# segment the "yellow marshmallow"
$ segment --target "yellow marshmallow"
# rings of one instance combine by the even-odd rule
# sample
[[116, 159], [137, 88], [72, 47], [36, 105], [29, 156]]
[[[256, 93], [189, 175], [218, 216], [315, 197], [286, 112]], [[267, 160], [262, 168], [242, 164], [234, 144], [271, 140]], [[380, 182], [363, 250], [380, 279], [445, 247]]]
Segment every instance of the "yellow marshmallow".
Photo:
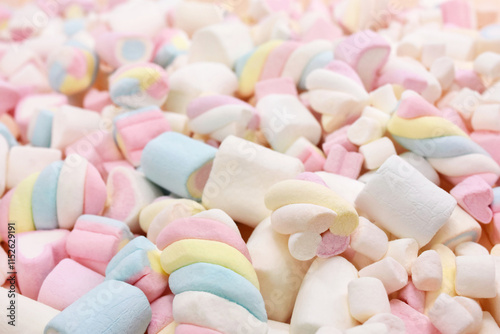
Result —
[[412, 139], [421, 139], [438, 137], [449, 136], [459, 136], [468, 137], [466, 133], [462, 131], [459, 127], [444, 118], [428, 116], [411, 119], [405, 119], [396, 115], [392, 117], [387, 126], [389, 132], [394, 135]]
[[34, 185], [38, 177], [39, 173], [34, 173], [25, 179], [15, 188], [14, 193], [11, 199], [9, 210], [9, 221], [15, 223], [15, 232], [20, 233], [29, 231], [33, 231], [36, 229], [34, 224], [32, 212], [31, 201], [32, 194]]

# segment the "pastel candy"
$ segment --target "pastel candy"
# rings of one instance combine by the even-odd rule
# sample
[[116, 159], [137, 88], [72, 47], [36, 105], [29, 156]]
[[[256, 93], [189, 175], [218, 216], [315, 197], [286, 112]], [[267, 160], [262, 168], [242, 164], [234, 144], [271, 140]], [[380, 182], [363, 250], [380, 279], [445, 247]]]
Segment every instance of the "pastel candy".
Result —
[[324, 165], [324, 170], [327, 172], [337, 174], [348, 177], [353, 179], [357, 179], [361, 171], [363, 165], [364, 157], [360, 153], [354, 152], [348, 152], [343, 146], [338, 144], [335, 144], [330, 147], [328, 155]]
[[459, 205], [473, 217], [482, 223], [488, 223], [493, 219], [493, 214], [489, 206], [493, 200], [493, 190], [486, 181], [479, 176], [470, 176], [450, 190], [450, 194], [455, 197]]
[[455, 289], [458, 295], [474, 298], [494, 298], [498, 292], [495, 289], [495, 262], [491, 256], [476, 256], [470, 255], [468, 256], [458, 256], [456, 259], [456, 270]]
[[102, 91], [92, 88], [85, 94], [83, 101], [83, 108], [99, 112], [101, 112], [103, 108], [108, 105], [112, 104], [108, 91]]
[[153, 59], [153, 62], [164, 68], [166, 68], [174, 63], [177, 58], [185, 54], [189, 48], [190, 44], [189, 38], [185, 32], [181, 30], [172, 28], [166, 28], [157, 35], [155, 39], [155, 47]]
[[394, 259], [390, 257], [381, 260], [365, 267], [359, 271], [359, 277], [372, 277], [377, 278], [381, 280], [388, 294], [392, 293], [403, 288], [407, 284], [408, 280], [408, 275], [404, 267], [400, 264]]
[[187, 108], [187, 115], [189, 118], [189, 126], [193, 132], [203, 135], [208, 135], [212, 138], [218, 141], [223, 141], [227, 136], [233, 135], [243, 138], [251, 135], [251, 133], [257, 129], [259, 125], [259, 117], [257, 112], [253, 106], [233, 97], [222, 95], [208, 95], [201, 96], [191, 101]]
[[223, 17], [218, 7], [212, 6], [212, 4], [200, 2], [196, 2], [192, 3], [188, 2], [180, 2], [175, 7], [175, 15], [172, 19], [172, 25], [184, 31], [189, 35], [191, 35], [200, 29], [223, 21]]
[[394, 259], [404, 267], [408, 275], [412, 274], [411, 273], [411, 269], [413, 264], [417, 259], [419, 247], [415, 239], [411, 238], [402, 238], [389, 241], [387, 251], [384, 257], [390, 257]]
[[405, 327], [407, 333], [419, 333], [434, 334], [438, 332], [431, 322], [429, 318], [425, 315], [417, 311], [407, 304], [397, 299], [390, 300], [391, 313], [404, 321]]
[[61, 311], [76, 301], [88, 292], [100, 284], [104, 281], [104, 277], [101, 275], [70, 259], [65, 259], [60, 262], [55, 267], [46, 277], [40, 289], [37, 300], [45, 304]]
[[4, 193], [6, 188], [6, 178], [7, 168], [8, 162], [9, 148], [7, 141], [3, 138], [0, 138], [0, 159], [4, 162], [0, 163], [0, 195], [1, 197]]
[[9, 149], [10, 147], [18, 145], [18, 143], [16, 139], [7, 126], [0, 122], [0, 134], [7, 143], [9, 145]]
[[56, 161], [61, 160], [62, 156], [61, 152], [55, 149], [31, 147], [29, 146], [16, 146], [10, 149], [7, 162], [6, 187], [9, 189], [16, 187], [20, 182], [33, 173], [42, 171], [47, 166]]
[[106, 269], [106, 280], [117, 280], [126, 282], [137, 287], [142, 290], [150, 302], [152, 302], [162, 295], [166, 289], [168, 284], [168, 277], [162, 269], [160, 263], [160, 253], [154, 244], [144, 237], [140, 236], [132, 240], [117, 253], [109, 263]]
[[317, 121], [312, 115], [300, 102], [297, 98], [291, 95], [279, 94], [271, 94], [258, 101], [256, 108], [261, 116], [261, 130], [273, 149], [279, 152], [285, 152], [291, 145], [296, 140], [300, 137], [304, 137], [314, 144], [318, 144], [321, 134], [321, 127]]
[[166, 189], [167, 189], [180, 196], [193, 199], [200, 199], [211, 169], [211, 165], [217, 151], [215, 148], [178, 133], [171, 132], [167, 132], [150, 141], [143, 150], [143, 154], [141, 160], [141, 165], [147, 178]]
[[[165, 246], [161, 255], [161, 264], [164, 270], [170, 275], [169, 282], [172, 292], [176, 295], [174, 299], [173, 312], [175, 321], [180, 324], [190, 324], [227, 333], [234, 332], [238, 326], [250, 326], [255, 327], [251, 332], [260, 333], [267, 333], [267, 316], [262, 297], [259, 291], [259, 283], [254, 269], [250, 261], [248, 251], [238, 232], [228, 227], [223, 228], [221, 223], [192, 217], [185, 220], [177, 220], [167, 226], [165, 232], [158, 237], [158, 241]], [[214, 310], [222, 310], [231, 318], [227, 319], [214, 316]], [[206, 308], [210, 304], [215, 308]], [[220, 229], [213, 228], [218, 225]]]
[[161, 189], [147, 179], [143, 173], [123, 166], [115, 167], [109, 174], [106, 185], [107, 191], [108, 204], [103, 215], [106, 217], [122, 221], [128, 226], [133, 233], [137, 233], [140, 231], [139, 220], [139, 215], [141, 210], [162, 194]]
[[[16, 294], [16, 317], [15, 326], [8, 325], [8, 321], [11, 321], [10, 315], [10, 311], [6, 306], [1, 312], [1, 316], [7, 320], [0, 323], [0, 331], [7, 333], [19, 334], [28, 333], [42, 333], [45, 327], [49, 321], [59, 314], [59, 311], [53, 308], [21, 294]], [[0, 302], [4, 305], [8, 305], [12, 299], [8, 298], [10, 288], [0, 287]], [[20, 321], [20, 319], [30, 319], [30, 321]]]
[[29, 176], [20, 183], [15, 189], [11, 190], [12, 194], [9, 201], [5, 203], [9, 206], [7, 211], [8, 213], [8, 221], [4, 222], [6, 226], [2, 226], [2, 237], [4, 240], [8, 240], [7, 233], [8, 228], [6, 223], [10, 222], [14, 223], [13, 227], [16, 233], [26, 232], [35, 230], [35, 226], [33, 222], [33, 217], [31, 209], [31, 197], [33, 192], [33, 188], [39, 173], [34, 173]]
[[[151, 319], [151, 309], [147, 299], [140, 289], [123, 282], [113, 280], [109, 280], [102, 283], [87, 293], [47, 323], [44, 334], [57, 333], [104, 333], [108, 334], [115, 333], [126, 333], [130, 334], [134, 333], [145, 332]], [[84, 305], [94, 305], [95, 307], [89, 309]], [[82, 309], [88, 310], [82, 313]]]
[[[431, 182], [405, 161], [397, 156], [391, 156], [377, 171], [365, 186], [356, 199], [356, 208], [365, 216], [398, 237], [412, 237], [417, 241], [420, 247], [428, 243], [438, 231], [447, 221], [456, 205], [455, 199]], [[414, 203], [423, 203], [418, 209], [414, 208]], [[427, 226], [424, 231], [421, 226]], [[411, 216], [408, 212], [414, 212]]]
[[66, 95], [72, 95], [84, 91], [92, 85], [95, 79], [98, 69], [99, 61], [94, 51], [90, 48], [75, 40], [71, 40], [50, 56], [48, 63], [48, 72], [50, 85], [53, 89]]
[[378, 261], [386, 254], [388, 247], [388, 238], [385, 232], [365, 218], [363, 217], [359, 217], [359, 225], [350, 236], [350, 247], [355, 251], [368, 257], [374, 261]]
[[91, 215], [83, 215], [78, 218], [73, 229], [69, 235], [66, 246], [67, 252], [72, 259], [97, 272], [104, 275], [106, 267], [111, 260], [129, 241], [133, 239], [133, 235], [125, 224], [119, 221], [103, 217]]
[[438, 253], [433, 250], [428, 250], [419, 255], [415, 262], [412, 265], [411, 270], [412, 280], [415, 285], [419, 290], [428, 291], [433, 291], [437, 290], [441, 287], [443, 274], [441, 260]]
[[149, 324], [147, 332], [149, 334], [154, 334], [161, 333], [167, 330], [167, 328], [171, 327], [176, 324], [173, 322], [172, 305], [174, 296], [172, 294], [168, 294], [157, 299], [151, 303], [152, 314], [152, 318]]
[[20, 290], [23, 295], [32, 299], [36, 300], [40, 289], [46, 277], [61, 260], [68, 257], [66, 249], [66, 242], [69, 232], [65, 230], [52, 230], [50, 231], [35, 231], [19, 234], [17, 237], [16, 267], [17, 277], [17, 281]]
[[273, 94], [286, 94], [296, 96], [298, 95], [296, 86], [292, 79], [287, 77], [283, 77], [281, 78], [273, 78], [258, 82], [255, 87], [255, 97], [257, 101], [261, 100], [265, 96]]
[[163, 133], [171, 129], [161, 110], [156, 107], [146, 107], [140, 109], [121, 114], [115, 117], [113, 121], [115, 132], [115, 139], [120, 149], [129, 162], [135, 166], [139, 166], [141, 159], [142, 151], [148, 142]]
[[[254, 230], [247, 243], [247, 246], [253, 261], [253, 265], [256, 271], [261, 287], [261, 291], [265, 304], [269, 319], [285, 322], [289, 319], [293, 310], [296, 297], [303, 279], [312, 261], [300, 261], [291, 256], [288, 246], [288, 237], [274, 231], [270, 218], [265, 218]], [[283, 280], [283, 275], [294, 278], [289, 280]]]
[[50, 110], [46, 109], [42, 109], [32, 120], [29, 125], [28, 132], [28, 138], [33, 146], [42, 147], [51, 147], [51, 141], [54, 112]]
[[60, 109], [55, 111], [53, 117], [52, 126], [51, 147], [62, 150], [79, 139], [85, 136], [90, 132], [97, 130], [101, 130], [102, 126], [100, 115], [96, 112], [68, 105], [64, 105]]
[[380, 69], [384, 66], [388, 59], [390, 51], [390, 46], [384, 38], [378, 34], [370, 30], [366, 30], [354, 34], [344, 40], [337, 45], [335, 49], [335, 58], [347, 62], [358, 74], [363, 82], [365, 88], [369, 91], [374, 88], [376, 78]]
[[96, 41], [96, 52], [103, 61], [113, 68], [119, 68], [120, 66], [138, 62], [146, 62], [151, 60], [153, 52], [153, 42], [145, 35], [134, 33], [110, 32], [108, 33], [100, 34]]
[[440, 294], [433, 306], [430, 310], [428, 315], [434, 326], [442, 333], [457, 333], [466, 332], [469, 326], [473, 325], [474, 320], [472, 316], [465, 307], [464, 307], [453, 298], [445, 294]]
[[304, 165], [305, 171], [310, 172], [322, 171], [326, 161], [324, 153], [315, 145], [308, 140], [304, 137], [300, 137], [294, 141], [284, 153], [287, 155], [298, 158]]
[[152, 63], [143, 62], [122, 66], [109, 77], [110, 96], [114, 103], [124, 108], [135, 109], [152, 105], [161, 106], [166, 100], [169, 89], [168, 77], [164, 69], [157, 65]]
[[456, 266], [456, 258], [453, 252], [449, 248], [441, 244], [431, 247], [438, 253], [441, 260], [442, 270], [442, 281], [441, 286], [438, 290], [434, 291], [430, 291], [426, 293], [425, 304], [425, 312], [427, 313], [433, 305], [435, 301], [442, 292], [451, 296], [456, 296], [455, 286]]
[[348, 293], [349, 309], [352, 316], [357, 320], [363, 323], [373, 316], [380, 313], [389, 313], [390, 309], [389, 300], [383, 284], [379, 279], [370, 277], [361, 277], [348, 283]]

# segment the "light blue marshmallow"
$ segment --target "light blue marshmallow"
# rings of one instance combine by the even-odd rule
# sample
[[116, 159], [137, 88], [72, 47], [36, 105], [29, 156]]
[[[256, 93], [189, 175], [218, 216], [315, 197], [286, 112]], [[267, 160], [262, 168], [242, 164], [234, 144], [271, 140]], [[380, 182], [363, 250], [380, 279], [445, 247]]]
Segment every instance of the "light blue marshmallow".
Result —
[[60, 333], [58, 334], [88, 334], [92, 333], [107, 334], [136, 334], [145, 332], [152, 318], [152, 313], [150, 305], [144, 293], [139, 289], [124, 282], [112, 280], [108, 280], [103, 282], [69, 306], [51, 320], [49, 322], [45, 328], [44, 334]]
[[122, 50], [122, 57], [128, 61], [137, 61], [141, 59], [144, 55], [146, 51], [146, 48], [143, 41], [142, 41], [134, 39], [129, 40], [127, 40], [123, 43]]
[[267, 316], [264, 302], [260, 292], [255, 286], [242, 276], [229, 269], [218, 265], [206, 263], [197, 263], [180, 268], [173, 272], [169, 278], [169, 285], [171, 290], [174, 294], [178, 294], [189, 291], [197, 291], [210, 293], [235, 303], [245, 308], [260, 321], [267, 322]]
[[500, 24], [491, 24], [481, 29], [479, 33], [483, 38], [491, 40], [500, 40]]
[[187, 187], [188, 180], [191, 175], [207, 163], [214, 159], [217, 149], [202, 142], [198, 141], [179, 133], [173, 132], [167, 132], [151, 140], [145, 147], [142, 153], [141, 162], [142, 169], [146, 177], [153, 182], [179, 196], [192, 199], [200, 200], [201, 199], [192, 197]]
[[493, 195], [494, 197], [492, 205], [496, 205], [500, 204], [500, 187], [494, 187], [493, 190]]
[[135, 95], [140, 93], [140, 85], [139, 80], [132, 78], [122, 78], [110, 87], [110, 96], [114, 103], [121, 105], [117, 99], [123, 96], [128, 96]]
[[165, 68], [172, 64], [173, 61], [179, 56], [186, 53], [186, 51], [177, 49], [175, 46], [168, 44], [161, 47], [156, 54], [154, 59], [153, 62], [164, 68]]
[[57, 191], [59, 175], [64, 161], [57, 161], [52, 163], [42, 170], [34, 185], [32, 195], [32, 210], [34, 223], [37, 230], [58, 229], [57, 206]]
[[474, 153], [489, 156], [489, 154], [481, 147], [470, 139], [462, 136], [451, 136], [421, 139], [411, 139], [393, 135], [393, 138], [404, 147], [413, 152], [421, 156], [428, 158], [449, 158]]
[[128, 243], [112, 258], [107, 267], [105, 272], [106, 280], [115, 280], [126, 281], [138, 273], [142, 271], [145, 267], [150, 266], [150, 262], [148, 256], [149, 251], [157, 249], [155, 245], [149, 240], [143, 236], [135, 238]]
[[42, 109], [38, 114], [33, 130], [32, 134], [31, 143], [33, 146], [40, 147], [50, 147], [51, 145], [52, 127], [54, 114], [51, 110]]
[[2, 123], [0, 123], [0, 136], [3, 136], [5, 139], [10, 149], [11, 148], [19, 144], [8, 128]]
[[313, 70], [325, 67], [329, 63], [334, 59], [333, 51], [323, 51], [312, 58], [308, 63], [304, 69], [301, 76], [298, 86], [300, 90], [306, 90], [306, 80], [308, 76]]
[[133, 233], [131, 232], [129, 227], [123, 222], [122, 221], [106, 217], [94, 215], [85, 214], [81, 216], [78, 219], [86, 220], [116, 228], [122, 231], [123, 235], [124, 238], [132, 240], [134, 237]]
[[85, 19], [72, 19], [64, 22], [64, 33], [69, 37], [70, 37], [79, 32], [85, 29]]
[[241, 77], [243, 70], [249, 58], [252, 56], [253, 52], [254, 51], [252, 51], [244, 55], [237, 59], [234, 65], [234, 69], [237, 76], [239, 78]]

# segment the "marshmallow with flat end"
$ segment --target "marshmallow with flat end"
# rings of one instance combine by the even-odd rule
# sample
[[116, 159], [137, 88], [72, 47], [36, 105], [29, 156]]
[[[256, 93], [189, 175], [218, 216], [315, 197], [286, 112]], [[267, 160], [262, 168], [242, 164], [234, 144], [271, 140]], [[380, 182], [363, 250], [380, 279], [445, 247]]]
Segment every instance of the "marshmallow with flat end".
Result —
[[189, 129], [199, 135], [207, 135], [216, 140], [221, 142], [229, 135], [245, 138], [250, 138], [254, 137], [260, 123], [260, 117], [253, 106], [234, 97], [223, 95], [203, 95], [192, 100], [189, 104], [186, 112], [189, 119]]
[[416, 288], [412, 280], [409, 278], [408, 284], [402, 289], [397, 292], [397, 299], [398, 299], [406, 303], [413, 308], [419, 312], [423, 313], [425, 309], [425, 304], [426, 292], [420, 290]]
[[41, 286], [44, 280], [47, 276], [60, 261], [68, 257], [66, 249], [66, 243], [69, 232], [66, 230], [59, 230], [47, 231], [36, 231], [21, 233], [17, 234], [16, 247], [17, 252], [15, 253], [16, 261], [17, 283], [22, 294], [25, 296], [36, 300]]
[[479, 331], [478, 334], [496, 334], [500, 333], [500, 328], [497, 324], [495, 320], [489, 312], [483, 311], [481, 326]]
[[500, 104], [485, 104], [477, 106], [477, 107], [472, 115], [471, 120], [471, 124], [474, 130], [476, 131], [480, 130], [495, 131], [497, 132], [500, 131], [500, 120], [499, 122], [500, 114]]
[[454, 251], [456, 255], [456, 256], [471, 255], [489, 255], [489, 253], [487, 249], [482, 245], [478, 243], [470, 241], [465, 242], [461, 243], [460, 244], [456, 246]]
[[119, 68], [121, 66], [133, 63], [142, 62], [147, 62], [151, 60], [153, 53], [153, 43], [148, 36], [138, 33], [127, 33], [114, 31], [112, 32], [105, 32], [97, 36], [96, 41], [96, 51], [100, 58], [102, 60], [113, 69]]
[[427, 244], [438, 231], [447, 221], [456, 205], [456, 200], [446, 192], [435, 185], [413, 167], [398, 156], [394, 155], [388, 158], [367, 183], [356, 199], [356, 207], [360, 213], [372, 221], [376, 221], [380, 226], [399, 238], [409, 237], [414, 238], [421, 247]]
[[500, 54], [493, 52], [484, 52], [477, 56], [474, 62], [474, 71], [484, 76], [494, 80], [500, 78]]
[[111, 260], [106, 268], [106, 280], [117, 280], [126, 282], [142, 290], [150, 303], [160, 297], [166, 289], [168, 284], [168, 277], [161, 267], [160, 260], [160, 252], [154, 244], [143, 236], [139, 236], [134, 239], [124, 246]]
[[174, 295], [172, 294], [168, 294], [157, 299], [151, 303], [152, 317], [151, 321], [148, 326], [147, 334], [169, 333], [173, 333], [174, 328], [175, 324], [173, 317], [172, 307]]
[[443, 280], [443, 269], [440, 256], [435, 250], [428, 250], [419, 255], [417, 259], [412, 263], [411, 270], [412, 281], [417, 289], [425, 291], [435, 291], [440, 288]]
[[37, 114], [33, 116], [28, 126], [27, 138], [33, 146], [40, 147], [51, 147], [52, 126], [53, 126], [54, 111], [47, 109], [41, 109]]
[[299, 261], [292, 257], [288, 249], [288, 240], [287, 236], [275, 232], [271, 224], [270, 218], [265, 218], [254, 230], [247, 243], [254, 267], [261, 285], [261, 291], [266, 307], [269, 319], [285, 322], [289, 319], [292, 313], [297, 295], [303, 279], [312, 262], [310, 261]]
[[400, 239], [393, 240], [388, 243], [388, 248], [385, 257], [390, 257], [394, 259], [400, 263], [405, 269], [410, 276], [411, 272], [412, 263], [417, 259], [419, 247], [415, 239], [411, 238], [402, 238]]
[[480, 224], [459, 206], [457, 204], [450, 217], [440, 230], [436, 234], [428, 244], [430, 246], [440, 244], [447, 246], [451, 249], [455, 249], [458, 244], [469, 241], [473, 242], [477, 242], [481, 235], [482, 230]]
[[319, 141], [321, 136], [321, 127], [317, 121], [307, 108], [305, 108], [298, 98], [291, 95], [277, 94], [271, 94], [261, 99], [257, 104], [256, 108], [259, 112], [261, 119], [261, 130], [273, 149], [280, 152], [285, 152], [291, 145], [296, 140], [300, 137], [304, 137], [316, 145]]
[[153, 59], [153, 62], [164, 68], [168, 68], [171, 64], [173, 68], [175, 68], [177, 59], [183, 59], [190, 46], [190, 41], [188, 35], [183, 30], [172, 28], [164, 28], [154, 39], [155, 47]]
[[108, 177], [106, 187], [107, 191], [108, 203], [103, 215], [106, 217], [122, 221], [129, 227], [133, 234], [140, 231], [139, 220], [140, 210], [152, 202], [158, 197], [162, 195], [161, 189], [148, 180], [144, 174], [133, 169], [125, 167], [117, 167], [112, 170]]
[[268, 320], [268, 328], [269, 326], [268, 334], [288, 334], [290, 325], [286, 323], [270, 320]]
[[246, 25], [236, 22], [226, 22], [211, 25], [200, 29], [193, 34], [192, 43], [189, 50], [189, 61], [193, 63], [203, 61], [218, 62], [232, 68], [236, 60], [249, 52], [253, 49], [253, 43], [249, 29]]
[[429, 311], [428, 315], [433, 324], [440, 332], [444, 334], [463, 333], [467, 333], [470, 326], [473, 326], [474, 322], [474, 318], [465, 307], [461, 305], [458, 301], [446, 294], [443, 293], [439, 295], [432, 307]]
[[230, 69], [222, 64], [211, 62], [197, 62], [185, 66], [174, 72], [169, 78], [170, 89], [166, 103], [166, 110], [172, 111], [180, 113], [185, 113], [189, 102], [195, 98], [205, 93], [209, 93], [225, 95], [233, 95], [238, 87], [238, 80], [235, 73]]
[[327, 158], [324, 164], [323, 169], [328, 172], [345, 176], [354, 179], [358, 179], [363, 163], [364, 159], [363, 155], [357, 152], [348, 152], [342, 145], [336, 144], [330, 147]]
[[155, 64], [146, 62], [134, 63], [122, 66], [114, 72], [109, 78], [109, 93], [112, 100], [115, 104], [124, 108], [133, 109], [150, 106], [162, 106], [166, 100], [169, 90], [169, 82], [167, 73], [163, 68]]
[[472, 333], [478, 333], [481, 327], [482, 317], [483, 319], [483, 313], [479, 302], [473, 299], [459, 296], [456, 296], [452, 298], [465, 308], [469, 312], [473, 319], [473, 323], [467, 328], [467, 332]]
[[42, 170], [53, 162], [61, 160], [62, 156], [61, 151], [54, 149], [25, 146], [15, 146], [10, 149], [7, 162], [6, 186], [9, 190], [13, 188], [30, 175], [36, 172], [41, 172]]
[[192, 35], [203, 28], [222, 22], [224, 18], [224, 10], [221, 4], [198, 2], [180, 2], [174, 7], [173, 23], [172, 21], [174, 27], [184, 30], [187, 34]]
[[[141, 210], [139, 218], [139, 222], [142, 230], [147, 233], [147, 238], [155, 243], [158, 236], [164, 228], [171, 222], [179, 218], [189, 217], [204, 211], [205, 209], [202, 205], [195, 201], [187, 199], [178, 199], [167, 198], [163, 199], [158, 199]], [[223, 211], [215, 209], [213, 210], [220, 211], [220, 215], [225, 216], [232, 221]]]
[[109, 262], [113, 257], [117, 253], [131, 240], [133, 239], [133, 235], [127, 225], [121, 221], [94, 215], [82, 215], [77, 220], [67, 240], [66, 247], [68, 254], [72, 259], [93, 270], [103, 275]]
[[331, 326], [343, 330], [353, 327], [358, 323], [356, 321], [349, 312], [348, 301], [348, 284], [359, 277], [356, 269], [347, 259], [337, 256], [326, 259], [317, 258], [312, 264], [303, 281], [299, 291], [291, 319], [290, 334], [313, 334], [320, 328], [324, 326]]
[[328, 154], [331, 148], [335, 145], [340, 145], [350, 152], [358, 152], [358, 147], [351, 142], [347, 137], [347, 133], [351, 125], [346, 125], [336, 130], [326, 136], [323, 144], [322, 145], [323, 151], [324, 149], [325, 154]]
[[324, 153], [319, 148], [304, 137], [300, 137], [293, 142], [290, 146], [284, 153], [287, 155], [298, 158], [304, 165], [306, 171], [311, 172], [315, 172], [323, 170], [326, 161]]
[[386, 313], [390, 312], [389, 300], [383, 284], [379, 279], [370, 277], [362, 277], [351, 281], [348, 285], [348, 294], [349, 310], [352, 316], [357, 320], [362, 323], [366, 322], [371, 317], [379, 313]]
[[345, 330], [344, 334], [386, 334], [387, 332], [387, 328], [385, 324], [381, 323], [370, 323], [372, 324], [361, 325]]
[[68, 105], [64, 105], [58, 111], [57, 109], [54, 113], [52, 125], [51, 148], [63, 149], [94, 130], [100, 130], [100, 116], [97, 112]]
[[496, 296], [497, 292], [495, 288], [495, 260], [490, 256], [476, 256], [469, 255], [465, 256], [456, 256], [456, 268], [455, 289], [458, 295], [474, 298], [492, 298]]
[[365, 267], [359, 271], [359, 277], [372, 277], [377, 278], [382, 281], [387, 292], [389, 294], [398, 290], [402, 288], [407, 284], [408, 280], [408, 275], [404, 267], [391, 257], [388, 257]]
[[381, 124], [376, 120], [370, 117], [363, 115], [355, 121], [349, 128], [347, 133], [347, 137], [351, 143], [359, 146], [367, 144], [382, 137], [384, 130]]
[[[236, 221], [254, 227], [271, 213], [265, 204], [264, 197], [269, 187], [283, 180], [293, 178], [305, 170], [303, 165], [298, 159], [279, 153], [242, 139], [230, 135], [223, 141], [216, 154], [210, 175], [203, 191], [202, 202], [206, 208], [217, 208], [223, 210]], [[255, 187], [256, 181], [261, 186]]]
[[356, 33], [348, 37], [339, 43], [335, 49], [335, 58], [346, 62], [358, 73], [366, 89], [370, 92], [374, 87], [377, 76], [380, 70], [388, 60], [391, 48], [388, 42], [380, 35], [370, 30], [365, 30]]
[[406, 333], [420, 333], [431, 334], [436, 333], [436, 329], [433, 325], [428, 317], [424, 314], [419, 312], [407, 304], [397, 299], [393, 299], [390, 301], [391, 313], [399, 318], [404, 322], [406, 329]]
[[398, 102], [398, 100], [396, 96], [393, 88], [391, 84], [386, 84], [370, 92], [370, 96], [369, 97], [370, 101], [370, 105], [388, 114], [392, 113], [396, 109]]
[[354, 205], [354, 203], [358, 195], [362, 190], [364, 186], [362, 182], [340, 175], [324, 172], [316, 172], [315, 174], [321, 177], [326, 184], [331, 189], [350, 203]]
[[163, 115], [167, 120], [170, 126], [172, 131], [181, 133], [185, 135], [189, 135], [190, 134], [190, 130], [188, 125], [189, 119], [186, 115], [180, 114], [173, 112], [164, 112]]
[[386, 137], [382, 137], [384, 138], [377, 139], [361, 146], [360, 145], [359, 152], [364, 156], [364, 167], [370, 170], [373, 170], [378, 168], [390, 157], [397, 154], [394, 145], [390, 139]]
[[405, 153], [398, 155], [407, 162], [414, 167], [428, 179], [435, 184], [439, 186], [440, 184], [440, 180], [439, 175], [425, 158], [412, 152], [405, 152]]
[[121, 114], [117, 116], [113, 119], [114, 127], [114, 137], [117, 144], [124, 156], [132, 165], [136, 166], [140, 165], [142, 153], [145, 146], [152, 140], [163, 133], [171, 130], [168, 122], [159, 108], [154, 106], [150, 106]]
[[378, 323], [382, 323], [386, 325], [388, 334], [402, 334], [406, 333], [405, 323], [400, 318], [393, 314], [389, 313], [378, 313], [366, 321], [364, 324]]
[[145, 332], [152, 316], [150, 304], [143, 292], [139, 289], [122, 281], [110, 280], [102, 283], [84, 295], [48, 322], [44, 333], [78, 334], [91, 333], [132, 334]]
[[105, 277], [70, 259], [63, 259], [46, 277], [40, 289], [37, 300], [49, 306], [62, 311], [67, 307], [104, 281]]
[[425, 304], [425, 312], [427, 313], [432, 306], [435, 301], [442, 292], [451, 296], [456, 296], [455, 286], [456, 266], [456, 258], [453, 252], [447, 247], [441, 244], [437, 244], [431, 248], [438, 253], [441, 260], [442, 270], [442, 281], [441, 286], [438, 290], [434, 291], [429, 291], [426, 293]]
[[277, 78], [272, 78], [260, 81], [256, 83], [255, 88], [255, 99], [258, 101], [268, 95], [275, 94], [285, 94], [294, 96], [298, 96], [297, 88], [294, 82], [291, 78], [287, 77], [281, 77]]
[[453, 59], [446, 57], [442, 57], [435, 59], [430, 67], [430, 73], [434, 75], [439, 82], [443, 90], [448, 90], [451, 86], [455, 78], [455, 65]]
[[388, 249], [388, 238], [386, 233], [370, 221], [363, 217], [359, 217], [359, 225], [350, 236], [350, 246], [353, 250], [370, 258], [371, 260], [376, 261], [380, 260], [386, 253]]
[[218, 149], [181, 134], [173, 132], [167, 132], [152, 140], [147, 144], [143, 150], [141, 161], [141, 166], [147, 178], [162, 187], [180, 196], [200, 200], [212, 166], [212, 162]]
[[113, 10], [107, 12], [106, 22], [108, 23], [112, 31], [123, 32], [134, 32], [150, 36], [154, 35], [157, 32], [165, 25], [165, 9], [160, 7], [154, 1], [145, 1], [141, 4], [133, 2], [120, 3], [113, 7]]
[[9, 298], [9, 289], [0, 286], [0, 303], [6, 306], [2, 308], [0, 315], [5, 321], [0, 322], [0, 331], [3, 333], [22, 334], [29, 333], [43, 333], [46, 325], [53, 318], [59, 314], [59, 311], [53, 308], [21, 294], [16, 294], [15, 301], [15, 326], [8, 323], [10, 320], [10, 311], [7, 306], [13, 299]]
[[313, 334], [342, 334], [342, 331], [332, 326], [324, 326], [320, 328]]
[[444, 43], [438, 42], [430, 42], [428, 43], [424, 43], [422, 46], [421, 54], [421, 58], [422, 64], [426, 66], [428, 68], [430, 68], [435, 60], [445, 56], [446, 52], [446, 46]]

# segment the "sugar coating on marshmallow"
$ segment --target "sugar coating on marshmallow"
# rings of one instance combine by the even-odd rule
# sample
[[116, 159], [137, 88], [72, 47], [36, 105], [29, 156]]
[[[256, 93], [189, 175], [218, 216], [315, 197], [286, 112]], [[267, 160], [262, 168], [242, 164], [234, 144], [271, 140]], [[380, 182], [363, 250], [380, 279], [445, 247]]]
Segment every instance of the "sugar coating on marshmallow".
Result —
[[467, 255], [465, 256], [457, 256], [456, 261], [456, 270], [455, 289], [458, 295], [474, 298], [492, 298], [496, 296], [495, 281], [495, 262], [491, 256], [479, 256]]
[[426, 291], [433, 291], [437, 290], [441, 287], [443, 274], [441, 260], [438, 253], [433, 250], [428, 250], [419, 255], [417, 259], [413, 263], [411, 267], [411, 271], [412, 281], [418, 289]]
[[363, 217], [359, 217], [359, 224], [355, 231], [351, 235], [350, 247], [357, 252], [366, 256], [375, 261], [379, 260], [386, 254], [388, 247], [388, 238], [385, 232], [365, 218]]
[[383, 284], [379, 279], [370, 277], [362, 277], [350, 282], [348, 286], [348, 291], [349, 309], [352, 316], [357, 320], [363, 323], [373, 316], [379, 313], [386, 313], [390, 312], [389, 300]]
[[396, 291], [402, 288], [407, 284], [408, 280], [408, 275], [404, 267], [391, 257], [387, 257], [364, 268], [359, 271], [359, 277], [371, 277], [378, 278], [383, 284], [388, 294]]

